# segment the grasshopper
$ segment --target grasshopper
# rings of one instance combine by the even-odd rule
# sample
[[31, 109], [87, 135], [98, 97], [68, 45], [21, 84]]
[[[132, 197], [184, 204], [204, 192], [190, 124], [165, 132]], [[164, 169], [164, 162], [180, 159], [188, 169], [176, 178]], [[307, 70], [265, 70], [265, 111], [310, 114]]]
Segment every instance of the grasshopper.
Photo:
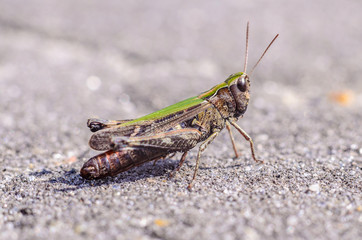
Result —
[[[87, 125], [94, 134], [90, 137], [89, 144], [91, 148], [101, 151], [107, 151], [89, 159], [83, 166], [80, 172], [81, 176], [86, 179], [97, 179], [109, 176], [113, 176], [149, 161], [157, 161], [177, 152], [183, 153], [178, 166], [170, 175], [171, 176], [180, 169], [186, 158], [187, 152], [201, 142], [198, 151], [193, 177], [188, 186], [190, 190], [196, 177], [200, 162], [200, 156], [209, 144], [217, 137], [221, 130], [225, 128], [228, 130], [236, 158], [238, 154], [231, 130], [231, 126], [235, 127], [240, 134], [249, 142], [253, 159], [257, 162], [263, 162], [256, 158], [252, 138], [240, 127], [235, 122], [244, 115], [249, 102], [250, 79], [246, 73], [248, 53], [249, 22], [246, 32], [246, 43], [244, 71], [230, 75], [226, 80], [207, 91], [150, 114], [136, 119], [120, 120], [89, 119]], [[278, 36], [277, 33], [253, 68], [250, 73], [254, 70], [269, 48]]]

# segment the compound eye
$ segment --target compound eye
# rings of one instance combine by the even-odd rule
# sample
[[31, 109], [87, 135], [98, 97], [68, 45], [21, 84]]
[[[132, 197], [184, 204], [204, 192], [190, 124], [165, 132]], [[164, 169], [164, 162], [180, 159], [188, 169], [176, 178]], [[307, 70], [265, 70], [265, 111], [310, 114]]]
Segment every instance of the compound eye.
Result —
[[246, 79], [244, 77], [240, 77], [238, 80], [237, 85], [238, 89], [242, 92], [245, 92], [247, 90], [247, 86]]

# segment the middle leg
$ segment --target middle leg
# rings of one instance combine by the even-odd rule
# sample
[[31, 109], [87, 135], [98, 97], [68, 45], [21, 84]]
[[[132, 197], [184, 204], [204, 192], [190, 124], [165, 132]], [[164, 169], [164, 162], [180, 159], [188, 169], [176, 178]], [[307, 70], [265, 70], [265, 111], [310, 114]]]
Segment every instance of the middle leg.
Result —
[[195, 180], [199, 166], [201, 153], [205, 150], [208, 145], [216, 138], [219, 133], [220, 132], [215, 132], [212, 134], [200, 145], [197, 157], [196, 164], [192, 180], [191, 181], [188, 186], [189, 191], [191, 189], [193, 185], [193, 181]]

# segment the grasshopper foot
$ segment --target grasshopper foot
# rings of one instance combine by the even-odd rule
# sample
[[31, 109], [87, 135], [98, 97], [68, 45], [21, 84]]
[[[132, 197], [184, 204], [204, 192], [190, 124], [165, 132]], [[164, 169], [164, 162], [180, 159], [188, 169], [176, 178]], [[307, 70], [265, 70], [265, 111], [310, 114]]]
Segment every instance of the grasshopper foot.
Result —
[[260, 164], [264, 164], [264, 161], [262, 160], [258, 160], [260, 159], [253, 158], [255, 162]]
[[193, 186], [193, 181], [191, 181], [188, 186], [187, 188], [190, 192]]
[[240, 158], [241, 155], [236, 152], [235, 151], [235, 155], [232, 159], [234, 160]]
[[172, 179], [177, 171], [177, 169], [174, 169], [173, 171], [169, 173], [168, 178], [171, 179]]

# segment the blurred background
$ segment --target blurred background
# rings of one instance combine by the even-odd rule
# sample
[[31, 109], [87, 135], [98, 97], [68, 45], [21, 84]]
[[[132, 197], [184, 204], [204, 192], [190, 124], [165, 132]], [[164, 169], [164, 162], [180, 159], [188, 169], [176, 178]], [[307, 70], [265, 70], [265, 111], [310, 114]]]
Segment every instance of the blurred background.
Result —
[[[267, 126], [278, 120], [274, 115], [288, 117], [299, 126], [307, 119], [336, 119], [335, 111], [342, 118], [361, 107], [362, 87], [360, 62], [362, 62], [360, 19], [361, 1], [320, 1], [310, 4], [300, 1], [287, 2], [283, 1], [200, 1], [189, 3], [182, 1], [108, 1], [104, 4], [97, 1], [38, 1], [0, 0], [0, 86], [1, 92], [0, 113], [1, 135], [10, 148], [22, 152], [26, 143], [50, 154], [55, 151], [62, 155], [76, 155], [88, 149], [86, 142], [89, 136], [85, 124], [88, 117], [99, 117], [109, 119], [123, 119], [134, 118], [154, 111], [204, 91], [224, 80], [230, 74], [243, 70], [246, 22], [250, 20], [249, 69], [253, 66], [275, 34], [280, 33], [279, 37], [252, 76], [252, 99], [247, 114], [251, 119], [241, 124], [253, 132], [262, 127], [262, 131], [273, 131]], [[254, 118], [254, 112], [262, 114], [261, 118]], [[261, 126], [254, 126], [253, 121], [261, 121]], [[360, 121], [356, 117], [347, 121]], [[30, 154], [27, 149], [24, 154]]]
[[[204, 0], [188, 2], [179, 0], [169, 1], [162, 0], [146, 1], [140, 0], [106, 1], [84, 0], [73, 1], [37, 0], [0, 0], [0, 163], [3, 192], [9, 181], [15, 184], [23, 174], [46, 171], [58, 177], [70, 172], [70, 181], [81, 181], [77, 172], [85, 160], [96, 153], [89, 150], [87, 143], [90, 134], [86, 126], [86, 120], [91, 117], [110, 119], [126, 119], [141, 116], [200, 93], [223, 81], [231, 74], [243, 70], [246, 22], [250, 21], [249, 50], [249, 69], [253, 66], [273, 37], [279, 32], [279, 37], [254, 72], [252, 77], [251, 102], [245, 118], [238, 122], [256, 140], [258, 153], [261, 158], [306, 159], [312, 160], [328, 158], [324, 154], [350, 154], [360, 161], [362, 152], [362, 144], [360, 127], [362, 103], [362, 44], [361, 18], [362, 2], [358, 0], [323, 0], [311, 2], [301, 1], [242, 1], [234, 0], [216, 1]], [[13, 232], [8, 220], [13, 215], [8, 212], [10, 199], [2, 198], [3, 236], [19, 237], [19, 230]], [[224, 144], [228, 136], [222, 135], [205, 155], [226, 157], [232, 152], [229, 144]], [[262, 229], [251, 233], [251, 238], [287, 236], [283, 229], [286, 225], [280, 224], [281, 235], [266, 232]], [[246, 143], [241, 142], [243, 155], [249, 158], [249, 150]], [[310, 236], [321, 236], [319, 231], [309, 231]], [[48, 224], [39, 225], [37, 231], [42, 232]], [[60, 226], [70, 227], [75, 225], [71, 222]], [[361, 195], [357, 195], [357, 206], [361, 199]], [[324, 230], [334, 226], [326, 224]], [[33, 198], [28, 196], [27, 201], [33, 202]], [[210, 236], [205, 232], [198, 236]], [[331, 234], [332, 238], [341, 236]]]
[[[360, 46], [362, 32], [359, 28], [361, 1], [320, 1], [310, 4], [300, 1], [287, 2], [253, 1], [200, 1], [189, 3], [182, 1], [109, 1], [102, 3], [95, 1], [38, 1], [0, 0], [0, 25], [1, 36], [0, 45], [1, 125], [6, 129], [25, 130], [38, 135], [41, 121], [41, 128], [48, 127], [46, 135], [59, 134], [62, 128], [67, 128], [73, 139], [75, 133], [84, 132], [84, 121], [91, 116], [99, 116], [105, 118], [133, 118], [150, 112], [206, 90], [224, 79], [230, 74], [242, 70], [243, 66], [246, 21], [250, 21], [250, 32], [249, 67], [253, 66], [273, 36], [277, 33], [281, 35], [253, 75], [252, 103], [267, 110], [273, 108], [263, 97], [267, 95], [281, 101], [272, 104], [285, 104], [292, 109], [307, 106], [302, 110], [314, 114], [316, 106], [304, 105], [310, 100], [314, 101], [329, 98], [345, 105], [361, 106], [361, 71], [360, 64], [362, 57]], [[85, 138], [77, 140], [83, 145]]]

